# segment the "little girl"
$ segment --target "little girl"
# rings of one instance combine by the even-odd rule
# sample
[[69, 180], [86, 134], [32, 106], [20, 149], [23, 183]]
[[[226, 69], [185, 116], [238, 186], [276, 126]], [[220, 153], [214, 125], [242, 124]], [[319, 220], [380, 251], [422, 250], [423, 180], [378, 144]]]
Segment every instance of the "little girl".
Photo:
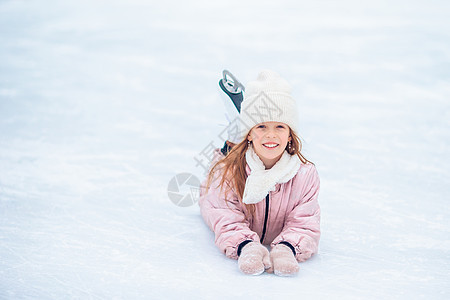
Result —
[[[301, 153], [301, 143], [297, 135], [298, 119], [295, 101], [291, 96], [291, 87], [282, 77], [271, 71], [262, 71], [255, 81], [248, 83], [239, 118], [241, 137], [237, 144], [228, 143], [233, 148], [225, 155], [217, 148], [206, 182], [200, 193], [199, 204], [204, 221], [215, 233], [215, 243], [226, 256], [237, 259], [239, 268], [245, 274], [258, 275], [267, 272], [282, 276], [295, 275], [299, 269], [298, 263], [306, 260], [317, 252], [320, 235], [320, 210], [318, 202], [319, 178], [314, 164], [305, 159]], [[270, 253], [264, 245], [271, 245]]]

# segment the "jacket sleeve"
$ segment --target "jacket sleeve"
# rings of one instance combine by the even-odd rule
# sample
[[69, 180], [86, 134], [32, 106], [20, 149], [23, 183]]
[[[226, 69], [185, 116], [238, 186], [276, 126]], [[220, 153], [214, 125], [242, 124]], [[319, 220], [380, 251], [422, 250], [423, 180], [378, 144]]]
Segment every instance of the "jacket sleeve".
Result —
[[246, 219], [241, 205], [236, 195], [232, 192], [224, 193], [224, 190], [220, 191], [218, 185], [220, 182], [220, 177], [216, 177], [213, 181], [208, 191], [202, 188], [200, 194], [199, 203], [201, 214], [205, 222], [215, 234], [215, 244], [226, 256], [234, 259], [238, 259], [238, 248], [241, 243], [247, 240], [255, 241], [259, 241], [258, 235], [250, 229], [250, 224]]
[[317, 253], [320, 236], [320, 208], [318, 202], [318, 197], [320, 185], [319, 177], [315, 167], [312, 165], [306, 176], [295, 182], [296, 184], [305, 186], [300, 189], [300, 197], [290, 213], [289, 212], [281, 233], [276, 237], [272, 243], [272, 247], [281, 242], [286, 242], [292, 245], [295, 250], [296, 259], [300, 262], [304, 261], [311, 257], [313, 254]]

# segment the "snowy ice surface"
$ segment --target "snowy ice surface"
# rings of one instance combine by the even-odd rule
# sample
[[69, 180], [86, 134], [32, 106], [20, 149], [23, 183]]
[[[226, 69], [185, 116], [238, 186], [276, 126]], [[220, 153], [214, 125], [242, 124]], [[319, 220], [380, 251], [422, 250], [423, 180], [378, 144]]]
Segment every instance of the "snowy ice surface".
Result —
[[[205, 299], [274, 298], [323, 299], [450, 299], [450, 213], [449, 209], [450, 165], [450, 3], [444, 0], [320, 1], [143, 1], [51, 1], [4, 0], [0, 2], [0, 299], [163, 299], [170, 298]], [[300, 110], [300, 128], [306, 157], [316, 163], [321, 179], [322, 235], [319, 254], [303, 264], [297, 277], [281, 278], [269, 273], [254, 278], [240, 273], [236, 261], [226, 258], [214, 245], [214, 234], [203, 224], [197, 205], [185, 208], [174, 205], [167, 195], [168, 182], [178, 173], [186, 172], [202, 178], [203, 170], [194, 160], [210, 143], [220, 146], [219, 134], [228, 126], [217, 83], [222, 69], [229, 68], [243, 83], [255, 78], [259, 70], [270, 67], [292, 82]]]

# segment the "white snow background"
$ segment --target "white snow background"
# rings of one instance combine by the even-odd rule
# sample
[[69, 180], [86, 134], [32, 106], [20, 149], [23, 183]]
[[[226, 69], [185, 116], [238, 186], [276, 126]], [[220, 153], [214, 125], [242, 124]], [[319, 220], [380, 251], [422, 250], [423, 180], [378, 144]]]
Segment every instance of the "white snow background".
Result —
[[[450, 167], [450, 3], [444, 0], [374, 1], [142, 1], [48, 1], [2, 0], [0, 4], [0, 299], [249, 299], [253, 298], [312, 299], [450, 299], [450, 213], [449, 209]], [[167, 184], [176, 174], [188, 172], [202, 179], [203, 169], [194, 160], [210, 142], [221, 147], [219, 133], [228, 126], [217, 82], [226, 67], [244, 83], [254, 79], [262, 68], [274, 69], [291, 82], [300, 113], [300, 124], [305, 156], [316, 164], [321, 178], [322, 233], [319, 254], [303, 264], [297, 277], [283, 278], [268, 273], [255, 277], [241, 275], [235, 260], [228, 259], [214, 246], [214, 235], [203, 223], [197, 205], [186, 208], [176, 206], [168, 199]]]

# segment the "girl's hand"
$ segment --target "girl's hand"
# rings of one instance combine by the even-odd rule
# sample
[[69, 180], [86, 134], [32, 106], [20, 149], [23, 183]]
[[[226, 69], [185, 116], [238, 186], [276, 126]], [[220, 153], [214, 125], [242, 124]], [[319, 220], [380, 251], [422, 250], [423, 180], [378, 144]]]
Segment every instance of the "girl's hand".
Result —
[[257, 242], [250, 242], [242, 248], [241, 253], [238, 260], [238, 264], [239, 268], [244, 274], [251, 275], [259, 275], [263, 273], [267, 269], [271, 268], [270, 254], [266, 247]]
[[276, 244], [272, 249], [270, 253], [271, 262], [273, 267], [266, 272], [273, 272], [279, 276], [292, 276], [299, 272], [299, 265], [291, 249], [287, 246], [283, 244]]

